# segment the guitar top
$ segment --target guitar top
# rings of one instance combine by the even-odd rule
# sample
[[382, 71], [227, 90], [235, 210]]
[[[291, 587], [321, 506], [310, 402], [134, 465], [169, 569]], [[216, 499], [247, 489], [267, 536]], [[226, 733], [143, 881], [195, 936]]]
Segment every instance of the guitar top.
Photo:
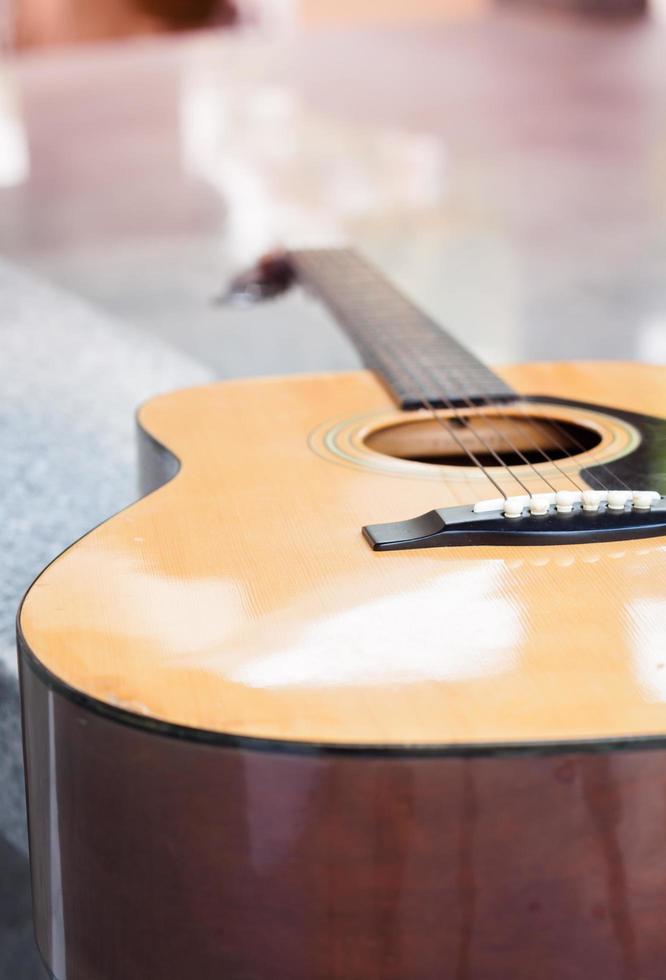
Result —
[[[349, 253], [295, 254], [297, 273], [316, 288], [355, 337], [371, 371], [220, 383], [156, 398], [140, 409], [146, 489], [168, 481], [73, 545], [40, 576], [29, 592], [20, 615], [21, 640], [32, 665], [63, 692], [137, 725], [163, 725], [196, 738], [251, 739], [333, 745], [456, 750], [664, 737], [666, 730], [665, 569], [661, 495], [666, 491], [666, 371], [658, 367], [606, 363], [522, 365], [491, 373], [425, 317], [372, 282], [364, 262], [349, 270]], [[372, 547], [408, 520], [433, 513], [446, 531], [451, 514], [461, 515], [463, 529], [453, 543], [414, 539], [385, 552]], [[335, 295], [331, 270], [350, 273]], [[480, 539], [471, 524], [481, 513], [488, 533]], [[583, 505], [596, 492], [595, 514]]]

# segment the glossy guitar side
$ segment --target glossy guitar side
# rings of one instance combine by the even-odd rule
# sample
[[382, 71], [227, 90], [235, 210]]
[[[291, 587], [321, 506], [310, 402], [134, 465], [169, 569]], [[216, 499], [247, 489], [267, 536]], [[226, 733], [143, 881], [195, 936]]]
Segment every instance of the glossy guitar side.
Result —
[[[405, 419], [372, 373], [227, 383], [163, 396], [142, 408], [144, 479], [149, 490], [174, 471], [167, 448], [182, 464], [175, 478], [82, 539], [43, 572], [26, 597], [19, 622], [35, 903], [39, 946], [56, 980], [274, 980], [532, 980], [536, 975], [556, 979], [661, 980], [664, 960], [663, 911], [666, 906], [666, 825], [662, 811], [666, 761], [664, 538], [564, 545], [555, 548], [487, 546], [374, 553], [360, 534], [362, 526], [483, 499], [488, 484], [477, 470], [385, 455], [370, 447], [372, 433]], [[623, 478], [664, 491], [666, 402], [663, 370], [634, 364], [525, 365], [501, 371], [516, 391], [542, 397], [543, 410], [595, 431], [597, 445], [560, 462], [513, 468], [527, 485], [537, 487], [544, 474], [563, 487], [569, 473], [585, 483], [596, 466], [622, 467]], [[641, 432], [626, 413], [653, 418], [653, 428]]]

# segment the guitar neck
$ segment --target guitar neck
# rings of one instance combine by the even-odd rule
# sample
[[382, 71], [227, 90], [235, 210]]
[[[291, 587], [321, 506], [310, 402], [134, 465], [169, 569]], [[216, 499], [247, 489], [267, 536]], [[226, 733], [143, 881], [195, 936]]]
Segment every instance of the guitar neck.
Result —
[[491, 401], [508, 401], [517, 397], [511, 388], [401, 293], [357, 253], [348, 249], [291, 250], [286, 258], [298, 279], [322, 300], [357, 348], [366, 366], [378, 375], [403, 410], [425, 407], [446, 407]]

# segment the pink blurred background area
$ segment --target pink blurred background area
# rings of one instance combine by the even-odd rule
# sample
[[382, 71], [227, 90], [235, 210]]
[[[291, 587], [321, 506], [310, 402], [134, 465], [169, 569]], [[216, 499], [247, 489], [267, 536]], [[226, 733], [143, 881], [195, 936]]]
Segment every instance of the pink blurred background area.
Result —
[[[483, 0], [254, 0], [120, 0], [4, 0], [6, 6], [5, 19], [9, 26], [9, 40], [13, 47], [20, 49], [49, 45], [70, 44], [220, 26], [226, 27], [274, 13], [276, 8], [288, 9], [291, 15], [305, 22], [365, 22], [384, 23], [407, 22], [424, 17], [436, 19], [458, 10], [475, 10]], [[526, 4], [549, 10], [572, 10], [600, 15], [641, 15], [647, 11], [649, 0], [496, 0], [501, 3]]]

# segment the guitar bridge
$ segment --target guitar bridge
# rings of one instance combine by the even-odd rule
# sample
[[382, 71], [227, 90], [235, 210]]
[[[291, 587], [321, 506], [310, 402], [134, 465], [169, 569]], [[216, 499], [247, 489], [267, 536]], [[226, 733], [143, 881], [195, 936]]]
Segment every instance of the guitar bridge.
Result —
[[585, 491], [581, 493], [568, 492], [504, 498], [465, 506], [438, 509], [404, 521], [370, 525], [363, 527], [363, 534], [374, 551], [388, 551], [437, 547], [483, 545], [548, 545], [586, 543], [650, 537], [666, 534], [666, 498], [653, 491]]

